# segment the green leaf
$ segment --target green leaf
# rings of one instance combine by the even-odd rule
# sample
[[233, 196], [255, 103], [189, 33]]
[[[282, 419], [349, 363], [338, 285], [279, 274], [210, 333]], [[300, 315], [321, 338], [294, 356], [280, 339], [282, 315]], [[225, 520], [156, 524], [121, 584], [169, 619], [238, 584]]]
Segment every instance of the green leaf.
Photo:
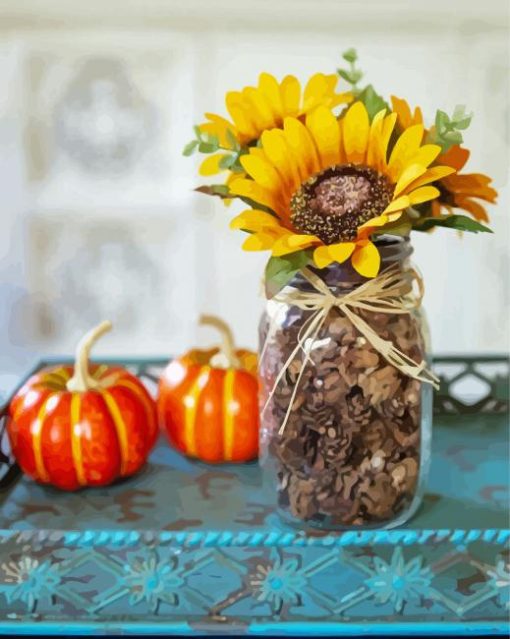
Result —
[[231, 129], [227, 129], [226, 134], [227, 140], [232, 148], [236, 151], [239, 151], [241, 148], [239, 142], [234, 134]]
[[354, 84], [357, 82], [356, 81], [353, 76], [352, 72], [342, 69], [338, 68], [337, 71], [338, 75], [343, 79], [350, 84]]
[[230, 169], [237, 159], [235, 154], [232, 154], [228, 155], [224, 155], [219, 162], [219, 167], [223, 169]]
[[193, 140], [186, 144], [182, 152], [183, 155], [188, 157], [192, 155], [197, 147], [199, 143], [198, 140]]
[[460, 132], [468, 128], [472, 118], [472, 114], [467, 114], [464, 105], [457, 105], [451, 118], [443, 110], [436, 110], [435, 126], [431, 127], [427, 139], [431, 143], [439, 144], [445, 153], [452, 145], [463, 143], [463, 134]]
[[266, 206], [262, 205], [255, 201], [249, 198], [242, 196], [232, 194], [228, 197], [236, 198], [240, 200], [246, 204], [251, 208], [256, 209], [254, 210], [264, 211], [273, 215], [276, 213], [270, 208]]
[[352, 64], [354, 64], [357, 60], [358, 59], [357, 52], [355, 48], [348, 48], [342, 55], [343, 59]]
[[311, 256], [311, 250], [303, 250], [280, 257], [271, 257], [266, 265], [265, 274], [265, 289], [267, 298], [270, 299], [286, 286], [298, 271], [309, 263]]
[[194, 131], [196, 136], [197, 140], [201, 141], [202, 139], [202, 131], [201, 131], [199, 126], [197, 125], [196, 124], [193, 128]]
[[217, 184], [211, 185], [206, 185], [195, 188], [194, 190], [201, 193], [214, 196], [217, 196], [223, 199], [225, 198], [229, 198], [230, 196], [229, 188], [225, 185]]
[[362, 101], [366, 108], [371, 122], [378, 112], [384, 109], [388, 111], [390, 110], [388, 105], [385, 101], [381, 96], [377, 94], [372, 85], [369, 85], [359, 94], [358, 99]]
[[457, 105], [454, 110], [451, 120], [457, 130], [464, 130], [468, 128], [471, 122], [473, 115], [472, 113], [466, 113], [466, 109], [465, 105]]
[[448, 143], [451, 145], [457, 144], [461, 144], [463, 140], [463, 137], [460, 131], [451, 130], [442, 135], [442, 139], [443, 141]]
[[408, 236], [412, 229], [412, 223], [407, 219], [402, 218], [397, 221], [391, 224], [387, 224], [379, 230], [373, 233], [374, 236], [381, 235], [393, 235], [405, 237]]
[[441, 227], [450, 228], [462, 231], [475, 232], [473, 233], [481, 232], [492, 233], [493, 231], [489, 228], [481, 224], [472, 218], [462, 215], [451, 215], [447, 216], [422, 218], [413, 225], [414, 230], [423, 231], [427, 231], [435, 227]]
[[210, 143], [204, 142], [200, 142], [198, 146], [198, 149], [200, 153], [208, 154], [217, 151], [219, 147], [217, 145]]
[[447, 128], [450, 122], [449, 117], [446, 112], [445, 112], [441, 110], [437, 110], [436, 114], [435, 123], [436, 127], [440, 132]]

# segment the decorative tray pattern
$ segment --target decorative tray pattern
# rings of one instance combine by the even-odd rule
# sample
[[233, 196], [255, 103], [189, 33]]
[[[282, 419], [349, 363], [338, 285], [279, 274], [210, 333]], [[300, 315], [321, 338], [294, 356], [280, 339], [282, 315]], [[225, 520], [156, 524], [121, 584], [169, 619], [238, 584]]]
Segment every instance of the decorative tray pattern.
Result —
[[[369, 634], [380, 635], [443, 634], [508, 634], [510, 590], [508, 486], [508, 360], [503, 357], [484, 358], [436, 358], [435, 366], [442, 379], [442, 391], [437, 395], [432, 468], [425, 504], [408, 525], [391, 531], [304, 533], [283, 525], [273, 511], [256, 464], [214, 467], [188, 461], [160, 440], [148, 463], [140, 475], [110, 487], [68, 494], [40, 486], [21, 476], [9, 455], [4, 429], [6, 406], [0, 411], [0, 634], [81, 634], [86, 633], [189, 634]], [[124, 360], [153, 390], [164, 359], [147, 361]], [[464, 386], [479, 394], [466, 399]]]

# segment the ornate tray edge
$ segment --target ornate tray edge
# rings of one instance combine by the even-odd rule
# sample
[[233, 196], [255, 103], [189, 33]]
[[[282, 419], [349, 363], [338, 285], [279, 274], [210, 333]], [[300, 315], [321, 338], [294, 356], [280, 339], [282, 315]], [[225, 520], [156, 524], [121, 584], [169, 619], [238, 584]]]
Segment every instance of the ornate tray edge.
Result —
[[238, 532], [220, 531], [194, 532], [120, 531], [90, 530], [77, 532], [49, 530], [27, 531], [13, 531], [0, 529], [0, 544], [12, 541], [19, 543], [35, 541], [72, 547], [100, 547], [104, 546], [127, 547], [143, 544], [170, 545], [186, 548], [261, 547], [327, 547], [331, 548], [376, 545], [402, 546], [449, 543], [461, 547], [474, 542], [481, 542], [505, 546], [510, 541], [510, 529], [446, 529], [347, 531], [335, 535], [315, 536], [307, 536], [303, 533], [279, 532]]

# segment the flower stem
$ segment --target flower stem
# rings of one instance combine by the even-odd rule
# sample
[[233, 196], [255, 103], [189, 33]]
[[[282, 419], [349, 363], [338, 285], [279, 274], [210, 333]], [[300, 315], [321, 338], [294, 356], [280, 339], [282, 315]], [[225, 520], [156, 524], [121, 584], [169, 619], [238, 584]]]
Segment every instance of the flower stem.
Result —
[[75, 358], [74, 373], [67, 383], [67, 390], [73, 392], [84, 392], [96, 388], [101, 384], [91, 376], [88, 369], [90, 352], [93, 345], [102, 335], [111, 330], [113, 324], [109, 321], [104, 321], [88, 332], [80, 341], [77, 346]]

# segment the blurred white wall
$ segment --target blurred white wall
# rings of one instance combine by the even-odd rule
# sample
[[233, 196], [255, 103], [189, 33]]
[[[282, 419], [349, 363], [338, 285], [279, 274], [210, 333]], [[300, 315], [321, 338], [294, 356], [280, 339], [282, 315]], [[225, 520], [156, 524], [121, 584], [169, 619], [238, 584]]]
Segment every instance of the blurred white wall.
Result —
[[181, 157], [181, 150], [205, 110], [224, 113], [224, 93], [254, 82], [262, 69], [281, 76], [291, 71], [303, 79], [317, 70], [333, 72], [344, 49], [356, 46], [367, 78], [382, 92], [407, 97], [411, 104], [420, 104], [429, 118], [438, 106], [450, 112], [457, 103], [465, 103], [476, 115], [465, 137], [472, 154], [468, 169], [493, 175], [500, 194], [499, 204], [490, 210], [494, 235], [459, 237], [444, 230], [415, 240], [416, 260], [427, 281], [426, 301], [436, 353], [508, 351], [509, 290], [508, 286], [509, 68], [509, 3], [505, 0], [442, 2], [297, 0], [139, 1], [0, 0], [0, 190], [0, 375], [13, 375], [39, 354], [71, 352], [82, 331], [103, 318], [112, 318], [117, 330], [98, 347], [99, 354], [176, 353], [205, 338], [196, 332], [194, 321], [200, 311], [220, 313], [232, 323], [241, 343], [255, 347], [257, 318], [261, 309], [260, 280], [266, 256], [241, 253], [242, 235], [228, 230], [228, 220], [235, 211], [192, 191], [197, 181], [197, 160]]

